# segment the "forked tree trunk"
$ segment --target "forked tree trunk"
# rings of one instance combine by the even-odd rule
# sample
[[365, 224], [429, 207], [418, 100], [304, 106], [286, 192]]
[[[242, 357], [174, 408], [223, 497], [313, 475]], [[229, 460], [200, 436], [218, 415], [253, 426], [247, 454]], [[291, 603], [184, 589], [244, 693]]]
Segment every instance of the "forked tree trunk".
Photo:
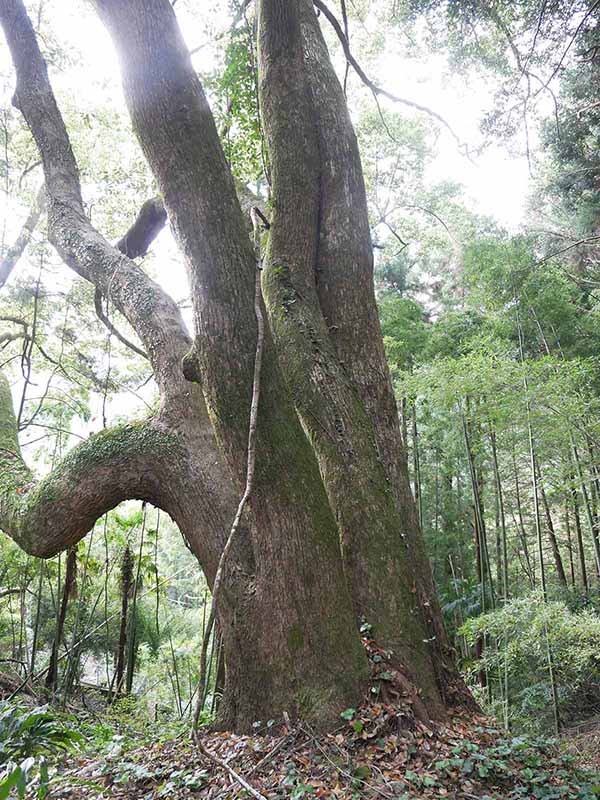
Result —
[[339, 526], [344, 565], [357, 615], [373, 623], [376, 637], [393, 652], [398, 664], [418, 686], [431, 714], [438, 715], [454, 695], [466, 696], [455, 669], [443, 628], [408, 480], [397, 407], [384, 352], [373, 287], [373, 260], [364, 183], [358, 148], [342, 89], [334, 73], [311, 0], [260, 0], [258, 4], [259, 88], [261, 111], [271, 166], [273, 209], [263, 284], [268, 313], [281, 364], [300, 417], [316, 453], [326, 489]]
[[[243, 584], [235, 613], [220, 622], [225, 640], [236, 644], [229, 649], [225, 695], [221, 710], [223, 723], [248, 730], [256, 719], [282, 716], [284, 710], [322, 723], [333, 720], [341, 707], [356, 698], [366, 678], [366, 658], [356, 634], [356, 625], [342, 568], [336, 522], [328, 503], [315, 458], [294, 412], [280, 371], [271, 338], [266, 334], [262, 376], [265, 385], [259, 410], [254, 488], [250, 503], [250, 546], [255, 560], [238, 579]], [[230, 469], [241, 495], [245, 481], [247, 431], [257, 334], [254, 312], [255, 258], [213, 118], [168, 0], [131, 1], [97, 0], [96, 4], [113, 37], [121, 59], [125, 96], [137, 137], [161, 189], [175, 235], [187, 264], [194, 302], [196, 334], [195, 348], [208, 410]]]
[[[323, 726], [334, 721], [343, 707], [359, 702], [367, 679], [367, 661], [356, 629], [361, 615], [373, 623], [377, 638], [394, 653], [394, 662], [415, 684], [414, 699], [440, 718], [448, 704], [472, 702], [454, 667], [410, 491], [394, 395], [384, 353], [373, 288], [371, 243], [359, 153], [343, 97], [310, 0], [263, 0], [259, 2], [260, 90], [273, 175], [274, 208], [263, 285], [271, 328], [266, 332], [256, 450], [256, 474], [244, 531], [226, 569], [218, 608], [226, 655], [226, 682], [220, 724], [248, 731], [255, 720], [281, 717], [285, 711]], [[52, 240], [69, 265], [113, 300], [136, 330], [153, 365], [161, 393], [161, 411], [139, 431], [126, 428], [118, 433], [127, 450], [110, 448], [111, 432], [99, 453], [85, 443], [67, 463], [58, 494], [67, 523], [74, 509], [86, 507], [86, 521], [55, 535], [52, 545], [32, 533], [32, 523], [41, 518], [37, 488], [23, 506], [18, 489], [32, 480], [20, 457], [14, 424], [0, 437], [9, 447], [5, 468], [18, 465], [20, 482], [0, 510], [0, 519], [29, 550], [48, 554], [84, 535], [92, 519], [128, 496], [143, 498], [170, 512], [190, 542], [211, 582], [245, 476], [247, 431], [256, 341], [254, 309], [255, 257], [213, 119], [168, 0], [94, 0], [120, 54], [126, 100], [135, 133], [159, 185], [173, 230], [188, 268], [194, 306], [195, 339], [186, 374], [202, 385], [184, 384], [180, 366], [186, 340], [175, 305], [129, 259], [116, 253], [90, 226], [83, 211], [76, 164], [21, 0], [6, 0], [0, 9], [19, 78], [17, 98], [44, 159]], [[83, 505], [75, 492], [73, 480], [89, 462], [88, 450], [105, 487]], [[114, 485], [114, 464], [119, 464], [129, 483]], [[221, 452], [236, 490], [226, 485]], [[207, 426], [205, 403], [219, 448]], [[0, 395], [9, 398], [8, 387], [0, 383]]]

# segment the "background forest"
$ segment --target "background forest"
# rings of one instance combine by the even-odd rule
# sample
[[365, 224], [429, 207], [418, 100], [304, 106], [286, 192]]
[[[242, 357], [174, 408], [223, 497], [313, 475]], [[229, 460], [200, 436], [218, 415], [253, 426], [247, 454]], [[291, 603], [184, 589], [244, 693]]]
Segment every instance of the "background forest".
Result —
[[[589, 723], [600, 714], [600, 107], [600, 7], [591, 1], [447, 2], [440, 0], [338, 0], [315, 6], [345, 88], [361, 149], [370, 207], [378, 300], [386, 350], [398, 399], [411, 482], [446, 621], [467, 680], [482, 708], [515, 733], [556, 733]], [[158, 722], [165, 737], [186, 730], [195, 705], [200, 649], [211, 601], [206, 583], [172, 520], [149, 505], [131, 501], [110, 512], [76, 548], [47, 561], [27, 556], [5, 535], [0, 540], [0, 689], [4, 698], [46, 696], [56, 711], [78, 710], [83, 735], [106, 752], [115, 752]], [[29, 463], [43, 475], [77, 442], [117, 421], [147, 412], [158, 402], [152, 372], [126, 321], [86, 283], [70, 275], [46, 240], [40, 158], [22, 118], [9, 104], [15, 80], [8, 52], [0, 53], [0, 184], [3, 208], [0, 236], [0, 366], [10, 378], [22, 445]], [[128, 230], [143, 200], [157, 191], [132, 137], [110, 41], [85, 1], [33, 0], [28, 4], [79, 161], [88, 215], [115, 242]], [[217, 119], [227, 155], [237, 179], [268, 201], [267, 164], [257, 105], [252, 3], [175, 0], [177, 15]], [[170, 232], [165, 228], [141, 263], [177, 299], [186, 319], [190, 317], [189, 287]], [[223, 669], [218, 629], [210, 646], [204, 721], [212, 719], [219, 701]]]

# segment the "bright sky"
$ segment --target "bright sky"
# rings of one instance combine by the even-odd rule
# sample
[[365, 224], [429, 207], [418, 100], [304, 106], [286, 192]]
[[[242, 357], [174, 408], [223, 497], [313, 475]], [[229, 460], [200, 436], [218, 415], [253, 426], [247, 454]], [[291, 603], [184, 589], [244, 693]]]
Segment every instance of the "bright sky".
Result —
[[[516, 227], [520, 221], [528, 188], [529, 174], [526, 159], [509, 155], [503, 146], [491, 147], [473, 163], [460, 154], [453, 137], [443, 130], [439, 140], [439, 152], [431, 169], [431, 179], [450, 179], [462, 183], [477, 210], [493, 215], [498, 221], [512, 228]], [[396, 54], [388, 51], [379, 61], [380, 82], [390, 91], [432, 108], [446, 118], [464, 142], [473, 143], [480, 140], [479, 124], [484, 108], [489, 107], [489, 89], [479, 80], [470, 79], [467, 86], [461, 78], [446, 82], [444, 75], [445, 64], [443, 55], [433, 55], [423, 64], [403, 60]], [[51, 16], [62, 37], [72, 43], [73, 48], [85, 54], [86, 69], [67, 70], [62, 76], [54, 76], [55, 83], [69, 86], [85, 98], [93, 85], [99, 99], [103, 95], [120, 102], [118, 62], [108, 34], [88, 4], [81, 1], [52, 0], [45, 5], [45, 13]], [[206, 9], [201, 26], [191, 13], [189, 0], [179, 0], [176, 7], [183, 33], [190, 48], [206, 43], [194, 56], [194, 63], [201, 72], [212, 67], [213, 51], [207, 41], [207, 34], [218, 35], [227, 28], [226, 0], [198, 0]], [[2, 73], [9, 67], [8, 55], [5, 47], [0, 57]]]
[[[431, 180], [451, 179], [464, 185], [467, 196], [478, 211], [489, 214], [511, 229], [515, 229], [520, 221], [528, 189], [529, 175], [526, 159], [509, 155], [503, 146], [495, 146], [488, 149], [472, 163], [460, 153], [452, 136], [443, 129], [438, 141], [438, 154], [430, 169]], [[479, 125], [483, 110], [489, 105], [489, 89], [480, 81], [470, 80], [467, 86], [461, 78], [447, 81], [444, 75], [444, 57], [434, 54], [424, 64], [403, 60], [396, 54], [388, 52], [379, 59], [380, 82], [391, 91], [434, 109], [448, 120], [463, 141], [474, 144], [480, 140]], [[118, 62], [110, 38], [89, 4], [81, 1], [51, 0], [44, 5], [44, 13], [50, 15], [62, 38], [71, 44], [74, 50], [84, 54], [85, 68], [68, 69], [61, 73], [54, 70], [52, 77], [56, 88], [69, 88], [87, 104], [104, 100], [121, 103]], [[202, 25], [189, 12], [190, 0], [178, 0], [177, 11], [184, 36], [190, 48], [205, 44], [194, 56], [194, 62], [200, 71], [211, 69], [214, 53], [206, 37], [217, 36], [227, 28], [226, 0], [199, 0], [206, 7]], [[4, 75], [11, 70], [7, 47], [0, 50], [0, 70]], [[395, 108], [409, 113], [407, 109], [389, 104]], [[8, 96], [1, 100], [7, 104]]]
[[[118, 61], [108, 34], [88, 3], [78, 0], [47, 0], [43, 7], [61, 38], [75, 51], [83, 54], [84, 68], [51, 69], [51, 76], [55, 89], [73, 92], [82, 109], [106, 102], [123, 105], [121, 93]], [[443, 129], [438, 141], [438, 153], [431, 166], [429, 177], [434, 181], [448, 179], [462, 184], [474, 210], [491, 216], [513, 231], [519, 225], [528, 190], [529, 175], [526, 160], [512, 156], [500, 146], [490, 148], [473, 163], [460, 153], [452, 136]], [[489, 89], [479, 81], [448, 80], [444, 77], [445, 65], [443, 56], [433, 55], [423, 64], [406, 61], [393, 52], [387, 52], [379, 57], [377, 72], [381, 85], [393, 92], [434, 109], [448, 120], [463, 141], [473, 144], [480, 141], [479, 124], [483, 109], [489, 105]], [[209, 42], [227, 29], [228, 21], [226, 0], [178, 0], [176, 8], [184, 36], [190, 49], [204, 45], [194, 56], [194, 63], [200, 72], [210, 70], [214, 62], [214, 52]], [[170, 234], [163, 232], [153, 247], [157, 263], [162, 264], [158, 278], [177, 301], [187, 296], [187, 283], [184, 270]], [[12, 68], [7, 48], [3, 46], [0, 50], [0, 75], [11, 75]], [[200, 3], [203, 7], [202, 24], [189, 12]], [[126, 400], [122, 397], [116, 399], [117, 410], [123, 414]], [[21, 222], [11, 214], [8, 221], [16, 229]], [[30, 11], [38, 8], [38, 0], [31, 0]], [[0, 99], [3, 105], [9, 105], [10, 94]], [[84, 435], [91, 430], [81, 430]]]

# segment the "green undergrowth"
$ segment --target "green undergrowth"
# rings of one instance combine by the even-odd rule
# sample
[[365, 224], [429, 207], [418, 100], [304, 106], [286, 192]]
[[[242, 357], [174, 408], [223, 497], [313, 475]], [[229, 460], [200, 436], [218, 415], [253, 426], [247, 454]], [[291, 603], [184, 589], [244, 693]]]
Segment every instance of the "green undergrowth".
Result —
[[[304, 723], [289, 726], [281, 722], [257, 723], [252, 736], [210, 732], [206, 719], [202, 737], [206, 747], [227, 763], [268, 800], [294, 800], [328, 798], [335, 800], [423, 800], [427, 798], [456, 798], [490, 800], [563, 800], [592, 800], [600, 796], [600, 774], [582, 767], [563, 745], [551, 739], [511, 734], [492, 725], [486, 717], [455, 716], [449, 725], [428, 727], [414, 720], [408, 700], [396, 696], [392, 671], [380, 678], [386, 683], [385, 702], [380, 696], [341, 713], [337, 731], [319, 735]], [[99, 798], [126, 797], [135, 799], [212, 797], [222, 791], [227, 798], [249, 797], [225, 772], [203, 756], [190, 741], [188, 722], [146, 717], [133, 698], [125, 698], [99, 713], [83, 709], [75, 715], [66, 715], [48, 708], [32, 709], [5, 703], [0, 714], [0, 798], [24, 797]]]

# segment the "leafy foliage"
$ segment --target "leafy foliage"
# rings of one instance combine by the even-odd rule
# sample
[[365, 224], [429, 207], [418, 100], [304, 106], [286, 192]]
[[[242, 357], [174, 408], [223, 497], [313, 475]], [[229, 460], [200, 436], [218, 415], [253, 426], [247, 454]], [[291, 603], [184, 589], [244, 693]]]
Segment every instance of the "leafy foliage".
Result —
[[82, 742], [83, 736], [72, 726], [73, 718], [62, 719], [45, 707], [31, 709], [8, 702], [0, 702], [0, 770], [0, 798], [8, 797], [12, 789], [16, 790], [20, 798], [24, 798], [30, 786], [35, 783], [37, 787], [36, 791], [39, 798], [44, 798], [49, 791], [49, 773], [46, 755], [56, 755], [67, 751]]

